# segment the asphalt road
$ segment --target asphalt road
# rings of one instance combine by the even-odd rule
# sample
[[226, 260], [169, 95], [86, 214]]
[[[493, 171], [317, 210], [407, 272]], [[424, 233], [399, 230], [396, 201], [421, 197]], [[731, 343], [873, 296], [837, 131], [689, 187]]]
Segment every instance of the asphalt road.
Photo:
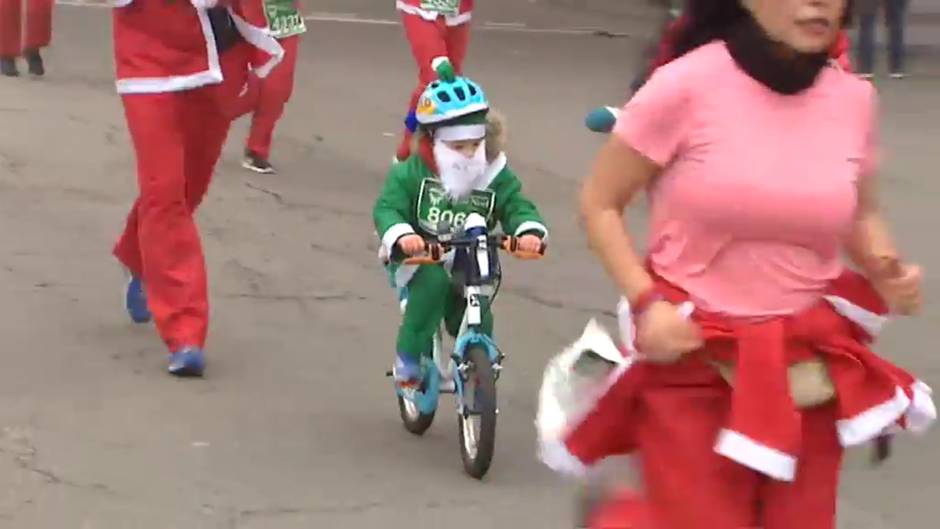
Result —
[[[482, 484], [462, 475], [455, 419], [443, 411], [426, 437], [418, 440], [401, 429], [390, 383], [383, 376], [392, 354], [398, 308], [376, 260], [370, 210], [396, 143], [403, 108], [414, 81], [413, 66], [400, 30], [393, 25], [314, 21], [302, 48], [295, 98], [279, 131], [274, 158], [282, 172], [277, 177], [248, 174], [237, 165], [246, 123], [236, 125], [200, 220], [209, 263], [213, 314], [206, 381], [178, 381], [163, 374], [165, 358], [153, 329], [127, 324], [120, 305], [120, 271], [108, 254], [135, 192], [133, 157], [113, 83], [107, 10], [60, 6], [46, 80], [0, 80], [0, 362], [0, 527], [40, 529], [231, 529], [422, 527], [571, 527], [572, 489], [535, 461], [534, 401], [545, 361], [576, 337], [589, 318], [611, 311], [617, 298], [586, 249], [574, 215], [574, 192], [601, 140], [582, 129], [581, 120], [589, 107], [623, 100], [637, 42], [575, 34], [480, 30], [472, 44], [469, 68], [510, 120], [510, 159], [553, 228], [550, 258], [543, 262], [507, 263], [507, 281], [496, 308], [498, 340], [510, 355], [500, 385], [501, 412], [495, 464]], [[940, 317], [937, 151], [940, 81], [926, 76], [883, 85], [884, 203], [907, 255], [926, 266], [931, 303], [924, 317], [892, 325], [881, 349], [935, 385], [940, 385], [936, 343]], [[878, 471], [865, 468], [866, 453], [852, 454], [845, 473], [841, 529], [903, 529], [926, 526], [940, 518], [937, 433], [924, 439], [901, 442], [895, 459]], [[501, 20], [555, 28], [582, 26], [539, 5], [509, 0], [518, 16]], [[342, 11], [350, 13], [361, 6], [350, 0]]]

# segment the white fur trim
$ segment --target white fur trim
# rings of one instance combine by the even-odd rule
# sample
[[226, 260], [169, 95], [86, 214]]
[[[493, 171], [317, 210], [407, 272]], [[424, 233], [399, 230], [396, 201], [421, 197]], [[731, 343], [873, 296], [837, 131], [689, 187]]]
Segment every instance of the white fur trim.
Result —
[[548, 231], [547, 227], [543, 224], [539, 222], [533, 221], [526, 221], [521, 223], [515, 231], [514, 235], [517, 236], [524, 232], [532, 230], [536, 230], [540, 232], [543, 240], [547, 240], [548, 236]]
[[438, 56], [433, 59], [431, 63], [432, 69], [437, 70], [438, 67], [444, 63], [450, 63], [449, 57], [445, 56]]
[[830, 303], [839, 314], [862, 327], [870, 336], [875, 337], [879, 335], [884, 326], [890, 320], [885, 316], [879, 315], [852, 303], [846, 299], [836, 296], [825, 296], [826, 301]]
[[859, 445], [868, 442], [880, 435], [906, 413], [911, 404], [911, 400], [907, 397], [902, 388], [897, 388], [894, 397], [853, 417], [835, 421], [841, 444], [846, 447]]
[[434, 135], [434, 140], [449, 141], [459, 141], [480, 140], [486, 138], [486, 126], [483, 124], [477, 124], [473, 125], [454, 125], [441, 127], [435, 130]]
[[796, 458], [778, 450], [760, 443], [735, 431], [724, 429], [720, 434], [714, 451], [725, 457], [777, 480], [790, 482], [795, 479], [797, 463]]
[[395, 243], [403, 236], [416, 233], [410, 224], [404, 223], [392, 224], [381, 237], [383, 248], [390, 254]]
[[484, 184], [479, 187], [478, 190], [482, 190], [488, 188], [495, 178], [506, 168], [508, 161], [506, 154], [502, 151], [488, 166], [483, 180]]
[[464, 12], [466, 13], [459, 14], [455, 16], [450, 16], [446, 17], [446, 26], [458, 26], [470, 22], [472, 16], [472, 12]]
[[914, 433], [919, 434], [925, 433], [933, 424], [937, 418], [937, 411], [934, 403], [932, 399], [932, 390], [928, 385], [921, 381], [916, 381], [912, 388], [913, 396], [911, 405], [906, 414], [906, 426], [908, 430]]
[[198, 9], [210, 9], [216, 7], [218, 3], [218, 0], [190, 0], [191, 4]]
[[550, 469], [561, 475], [570, 477], [581, 478], [588, 474], [588, 467], [570, 452], [562, 441], [557, 439], [551, 439], [540, 442], [538, 450], [538, 457], [541, 462]]
[[[434, 21], [442, 14], [432, 11], [425, 10], [407, 3], [401, 0], [396, 0], [396, 9], [410, 15], [418, 16], [429, 21]], [[472, 12], [467, 12], [456, 15], [445, 15], [445, 24], [448, 26], [458, 26], [466, 23], [470, 21], [472, 17]]]
[[277, 40], [272, 36], [267, 28], [263, 28], [252, 25], [236, 14], [229, 7], [229, 12], [239, 33], [243, 36], [248, 43], [272, 57], [266, 63], [254, 70], [254, 73], [260, 78], [266, 77], [271, 71], [284, 57], [284, 50]]
[[212, 84], [220, 83], [223, 79], [215, 39], [208, 16], [204, 10], [196, 9], [206, 45], [208, 64], [208, 69], [204, 71], [182, 76], [126, 78], [116, 80], [116, 91], [121, 94], [140, 94], [173, 92], [193, 89]]
[[110, 3], [112, 7], [118, 8], [125, 7], [131, 4], [135, 0], [110, 0]]

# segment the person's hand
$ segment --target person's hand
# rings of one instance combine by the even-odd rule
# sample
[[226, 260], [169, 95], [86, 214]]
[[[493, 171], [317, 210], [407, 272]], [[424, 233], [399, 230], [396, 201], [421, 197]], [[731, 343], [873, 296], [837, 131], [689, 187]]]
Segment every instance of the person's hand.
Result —
[[409, 256], [415, 256], [424, 252], [426, 247], [425, 240], [420, 235], [414, 234], [410, 234], [401, 237], [397, 243], [402, 252]]
[[537, 253], [540, 251], [542, 244], [542, 239], [534, 235], [523, 235], [517, 239], [517, 250], [521, 252], [533, 253]]
[[922, 287], [923, 273], [921, 268], [917, 265], [901, 264], [896, 260], [887, 265], [886, 269], [873, 280], [875, 288], [893, 310], [902, 315], [910, 315], [918, 313], [922, 305]]
[[671, 363], [677, 361], [684, 355], [700, 348], [703, 344], [700, 328], [690, 319], [681, 313], [678, 306], [665, 301], [659, 301], [650, 305], [637, 319], [636, 326], [637, 336], [636, 341], [638, 350], [645, 359], [657, 363]]

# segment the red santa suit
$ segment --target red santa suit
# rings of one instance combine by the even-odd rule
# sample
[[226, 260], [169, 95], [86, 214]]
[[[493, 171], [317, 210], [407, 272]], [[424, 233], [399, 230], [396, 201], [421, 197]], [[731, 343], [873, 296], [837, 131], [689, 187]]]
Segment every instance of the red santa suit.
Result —
[[[235, 31], [215, 34], [205, 0], [116, 0], [113, 11], [114, 44], [117, 73], [117, 90], [121, 95], [128, 126], [136, 154], [139, 195], [129, 215], [124, 232], [114, 248], [114, 256], [137, 277], [142, 277], [156, 328], [172, 353], [185, 346], [204, 347], [208, 325], [207, 275], [200, 240], [193, 214], [206, 192], [233, 117], [253, 103], [242, 100], [253, 92], [246, 89], [250, 75], [266, 76], [284, 53], [276, 41], [267, 34], [260, 0], [237, 0], [228, 8]], [[228, 48], [220, 53], [219, 44]], [[216, 40], [226, 35], [225, 42]]]
[[397, 154], [398, 160], [404, 160], [410, 153], [410, 138], [417, 125], [414, 114], [417, 103], [426, 85], [437, 78], [436, 66], [444, 59], [449, 60], [457, 74], [461, 73], [469, 42], [470, 32], [470, 22], [475, 0], [397, 0], [396, 7], [401, 12], [404, 29], [419, 69], [419, 82], [410, 99], [406, 121], [406, 130]]
[[271, 29], [271, 33], [279, 42], [284, 50], [283, 60], [260, 85], [257, 100], [253, 113], [249, 136], [246, 142], [246, 151], [265, 160], [269, 159], [274, 129], [292, 95], [294, 84], [295, 70], [301, 35], [307, 31], [303, 17], [295, 0], [263, 0], [268, 24]]
[[[827, 296], [815, 307], [794, 316], [753, 323], [729, 322], [716, 315], [693, 312], [691, 317], [702, 327], [706, 347], [669, 366], [640, 361], [632, 348], [632, 323], [626, 322], [628, 358], [614, 369], [592, 403], [562, 421], [549, 405], [540, 410], [540, 424], [559, 426], [540, 426], [541, 459], [559, 472], [578, 474], [607, 456], [637, 453], [643, 473], [647, 505], [623, 516], [637, 516], [635, 529], [739, 529], [759, 526], [763, 529], [834, 529], [838, 475], [844, 448], [868, 442], [896, 429], [923, 431], [937, 418], [929, 387], [870, 350], [868, 345], [885, 321], [886, 307], [865, 279], [849, 271], [832, 283]], [[837, 397], [822, 405], [797, 409], [791, 397], [787, 366], [813, 358], [823, 359]], [[732, 388], [712, 365], [713, 361], [728, 361], [736, 367]], [[659, 288], [673, 303], [686, 303], [688, 295], [662, 281]]]
[[0, 0], [0, 57], [7, 58], [13, 58], [23, 55], [24, 51], [37, 50], [47, 46], [51, 43], [53, 0]]

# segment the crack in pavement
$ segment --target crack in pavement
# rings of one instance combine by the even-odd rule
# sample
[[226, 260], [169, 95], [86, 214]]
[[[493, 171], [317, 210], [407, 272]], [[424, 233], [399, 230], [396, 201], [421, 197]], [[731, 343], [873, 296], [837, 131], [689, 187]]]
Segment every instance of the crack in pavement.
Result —
[[265, 507], [254, 509], [248, 509], [239, 511], [237, 516], [248, 518], [272, 518], [288, 516], [328, 514], [359, 514], [385, 505], [380, 502], [364, 502], [345, 505], [331, 505], [316, 507]]
[[590, 314], [600, 314], [606, 316], [613, 317], [617, 316], [616, 311], [612, 309], [604, 309], [593, 307], [584, 307], [571, 305], [561, 301], [551, 300], [545, 298], [527, 289], [521, 288], [506, 288], [507, 293], [544, 307], [571, 312]]
[[7, 427], [3, 429], [1, 441], [6, 441], [4, 444], [9, 446], [0, 446], [0, 454], [11, 455], [15, 464], [21, 469], [41, 477], [44, 483], [54, 485], [60, 485], [92, 492], [105, 494], [114, 497], [120, 496], [106, 485], [98, 483], [84, 484], [65, 478], [53, 471], [42, 467], [38, 464], [39, 451], [24, 432]]
[[368, 217], [368, 213], [356, 211], [351, 211], [347, 209], [335, 208], [324, 204], [306, 203], [300, 203], [289, 201], [280, 193], [259, 185], [254, 184], [246, 181], [245, 186], [253, 190], [267, 195], [273, 198], [277, 204], [289, 210], [311, 210], [322, 211], [333, 214], [337, 216], [354, 217]]

